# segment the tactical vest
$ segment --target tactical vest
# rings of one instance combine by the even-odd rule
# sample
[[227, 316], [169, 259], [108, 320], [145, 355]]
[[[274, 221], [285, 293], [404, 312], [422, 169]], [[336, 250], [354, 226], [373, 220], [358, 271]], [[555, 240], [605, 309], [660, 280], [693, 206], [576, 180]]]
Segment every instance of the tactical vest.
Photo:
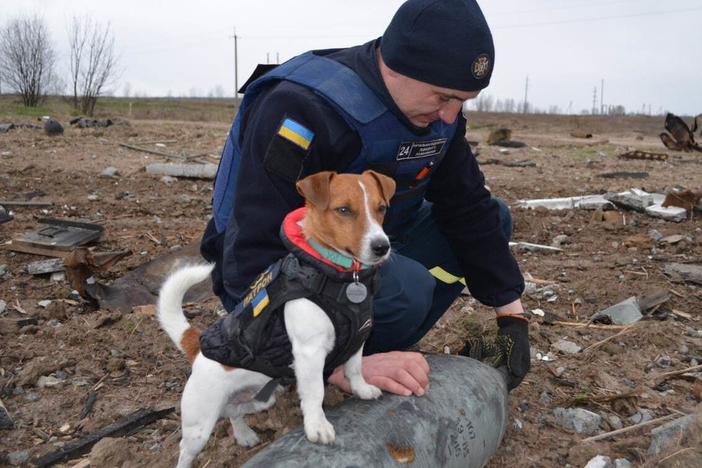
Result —
[[[292, 299], [306, 298], [318, 305], [327, 315], [333, 324], [336, 337], [333, 350], [329, 354], [325, 362], [324, 373], [325, 381], [335, 368], [344, 363], [357, 352], [369, 336], [372, 326], [372, 298], [379, 286], [379, 276], [377, 267], [363, 269], [355, 263], [350, 269], [342, 268], [323, 257], [305, 240], [300, 227], [306, 208], [299, 208], [286, 217], [281, 228], [281, 238], [291, 253], [271, 265], [252, 283], [243, 299], [229, 315], [216, 321], [200, 337], [201, 352], [206, 357], [229, 366], [257, 371], [274, 378], [290, 379], [294, 377], [292, 347], [284, 323], [284, 304]], [[367, 292], [366, 296], [361, 302], [352, 302], [347, 295], [347, 288], [357, 282], [363, 284]]]
[[416, 215], [416, 210], [422, 202], [431, 175], [445, 154], [457, 127], [456, 122], [450, 125], [440, 121], [431, 124], [424, 135], [417, 135], [404, 125], [354, 71], [340, 63], [308, 51], [279, 66], [252, 82], [247, 88], [238, 113], [227, 138], [216, 177], [213, 198], [213, 214], [217, 231], [221, 233], [225, 230], [234, 200], [235, 185], [241, 158], [240, 129], [242, 115], [261, 92], [281, 80], [286, 80], [308, 87], [330, 104], [359, 135], [362, 145], [360, 153], [343, 172], [360, 173], [367, 169], [372, 169], [391, 177], [395, 180], [397, 187], [384, 222], [384, 230], [392, 237], [402, 232], [402, 228], [412, 223]]

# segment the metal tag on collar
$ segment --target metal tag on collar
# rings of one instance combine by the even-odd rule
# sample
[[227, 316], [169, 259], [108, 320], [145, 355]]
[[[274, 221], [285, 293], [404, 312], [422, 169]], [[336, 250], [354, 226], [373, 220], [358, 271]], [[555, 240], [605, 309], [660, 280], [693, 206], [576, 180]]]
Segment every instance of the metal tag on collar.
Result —
[[345, 291], [346, 296], [351, 303], [357, 304], [361, 303], [366, 299], [368, 294], [366, 286], [362, 283], [359, 282], [358, 268], [361, 266], [354, 264], [353, 275], [353, 282], [348, 284]]

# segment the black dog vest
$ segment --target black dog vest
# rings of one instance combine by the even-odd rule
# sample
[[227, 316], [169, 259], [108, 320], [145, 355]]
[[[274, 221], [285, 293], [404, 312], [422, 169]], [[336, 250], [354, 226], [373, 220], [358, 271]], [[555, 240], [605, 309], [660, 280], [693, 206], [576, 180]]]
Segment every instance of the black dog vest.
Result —
[[[333, 324], [336, 337], [333, 350], [327, 356], [324, 369], [325, 381], [335, 368], [344, 363], [357, 352], [368, 337], [372, 327], [372, 298], [378, 288], [379, 278], [377, 267], [365, 268], [345, 257], [351, 264], [349, 269], [326, 258], [305, 240], [300, 227], [306, 208], [301, 208], [290, 213], [285, 219], [281, 228], [281, 237], [290, 253], [266, 269], [249, 288], [243, 299], [229, 315], [218, 320], [200, 336], [201, 351], [204, 356], [225, 365], [260, 372], [275, 379], [288, 380], [294, 378], [292, 348], [284, 323], [284, 304], [292, 299], [305, 298], [317, 304], [327, 315]], [[366, 294], [358, 294], [365, 288]]]

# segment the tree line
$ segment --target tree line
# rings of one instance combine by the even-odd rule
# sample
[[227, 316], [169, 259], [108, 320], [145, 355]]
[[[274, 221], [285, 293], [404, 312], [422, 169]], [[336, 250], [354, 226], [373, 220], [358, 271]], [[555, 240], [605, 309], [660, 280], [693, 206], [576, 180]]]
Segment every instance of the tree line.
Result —
[[103, 25], [88, 17], [73, 17], [67, 31], [67, 37], [69, 46], [68, 63], [68, 73], [64, 75], [58, 74], [56, 49], [45, 23], [39, 16], [21, 16], [8, 20], [4, 25], [0, 25], [0, 83], [4, 92], [11, 92], [20, 96], [24, 105], [28, 107], [36, 107], [50, 94], [69, 95], [74, 108], [83, 114], [93, 116], [97, 100], [105, 91], [107, 86], [115, 79], [118, 72], [118, 59], [115, 53], [115, 40], [109, 24]]

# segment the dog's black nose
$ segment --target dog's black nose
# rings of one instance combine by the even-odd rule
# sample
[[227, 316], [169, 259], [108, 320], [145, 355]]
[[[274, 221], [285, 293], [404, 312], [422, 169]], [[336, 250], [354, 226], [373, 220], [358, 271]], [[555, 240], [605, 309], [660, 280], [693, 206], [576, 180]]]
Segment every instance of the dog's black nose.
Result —
[[377, 257], [381, 257], [387, 253], [390, 247], [389, 242], [385, 239], [376, 239], [371, 242], [371, 250]]

